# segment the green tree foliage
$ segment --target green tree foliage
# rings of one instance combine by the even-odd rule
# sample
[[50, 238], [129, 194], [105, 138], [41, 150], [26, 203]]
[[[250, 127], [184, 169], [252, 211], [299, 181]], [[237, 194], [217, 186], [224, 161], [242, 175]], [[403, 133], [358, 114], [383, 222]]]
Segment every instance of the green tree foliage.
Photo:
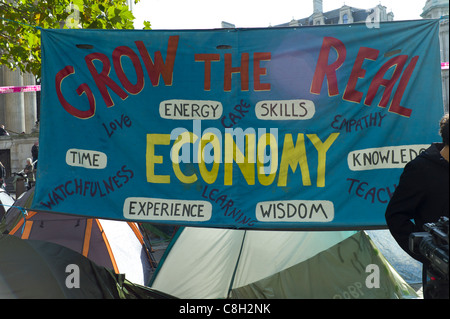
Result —
[[[13, 1], [7, 0], [0, 0], [0, 64], [12, 69], [19, 69], [24, 72], [30, 72], [39, 78], [41, 68], [40, 45], [40, 32], [39, 28], [48, 29], [73, 28], [94, 29], [133, 29], [134, 16], [126, 4], [126, 0], [17, 0]], [[150, 29], [150, 23], [146, 21], [143, 29]], [[134, 0], [135, 4], [141, 0]]]

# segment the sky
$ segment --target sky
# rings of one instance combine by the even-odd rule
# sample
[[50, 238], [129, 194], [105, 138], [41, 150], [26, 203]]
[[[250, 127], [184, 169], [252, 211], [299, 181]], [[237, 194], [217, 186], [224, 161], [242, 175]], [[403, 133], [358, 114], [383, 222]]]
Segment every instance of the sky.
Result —
[[[232, 23], [238, 28], [266, 27], [273, 26], [309, 16], [313, 13], [313, 0], [226, 0], [222, 1], [208, 0], [141, 0], [138, 4], [133, 6], [133, 12], [136, 18], [134, 24], [136, 29], [142, 29], [144, 20], [150, 21], [152, 29], [208, 29], [221, 28], [221, 21]], [[388, 12], [393, 11], [395, 21], [402, 20], [421, 19], [420, 15], [427, 0], [323, 0], [323, 6], [324, 12], [339, 8], [345, 4], [357, 8], [368, 9], [380, 4], [386, 7]]]

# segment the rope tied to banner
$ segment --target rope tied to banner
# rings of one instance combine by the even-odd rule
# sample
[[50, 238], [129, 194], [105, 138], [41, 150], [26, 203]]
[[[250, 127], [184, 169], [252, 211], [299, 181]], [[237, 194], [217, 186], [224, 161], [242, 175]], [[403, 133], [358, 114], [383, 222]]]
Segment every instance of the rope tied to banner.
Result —
[[39, 31], [43, 29], [42, 27], [36, 26], [35, 26], [28, 24], [22, 22], [16, 21], [9, 19], [1, 17], [0, 18], [0, 19], [5, 21], [14, 23], [23, 25], [29, 27], [39, 30]]
[[28, 214], [27, 210], [23, 207], [13, 205], [9, 205], [3, 204], [0, 203], [0, 205], [5, 207], [9, 207], [6, 211], [6, 213], [9, 209], [10, 208], [15, 208], [19, 209], [19, 210], [22, 214], [24, 221], [21, 231], [21, 233], [23, 233], [26, 221]]

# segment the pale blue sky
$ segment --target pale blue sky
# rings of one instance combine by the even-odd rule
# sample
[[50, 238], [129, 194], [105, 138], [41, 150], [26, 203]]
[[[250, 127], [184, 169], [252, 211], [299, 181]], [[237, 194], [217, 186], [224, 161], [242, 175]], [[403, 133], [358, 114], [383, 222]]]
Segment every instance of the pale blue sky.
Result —
[[[237, 27], [266, 27], [289, 22], [292, 18], [299, 19], [311, 15], [313, 11], [313, 0], [226, 0], [222, 1], [208, 0], [142, 0], [132, 8], [136, 18], [135, 25], [136, 29], [142, 28], [142, 21], [147, 20], [151, 22], [153, 29], [207, 29], [220, 28], [222, 21], [233, 23]], [[421, 19], [420, 15], [427, 0], [327, 0], [323, 0], [323, 10], [327, 11], [339, 8], [344, 4], [358, 8], [369, 9], [381, 4], [394, 13], [394, 20], [402, 20]]]

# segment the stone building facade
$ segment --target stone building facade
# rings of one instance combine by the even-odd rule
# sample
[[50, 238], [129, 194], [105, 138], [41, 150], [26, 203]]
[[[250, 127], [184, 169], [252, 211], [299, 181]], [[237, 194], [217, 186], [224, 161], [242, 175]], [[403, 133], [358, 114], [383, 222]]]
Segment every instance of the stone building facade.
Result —
[[[425, 19], [440, 19], [440, 25], [439, 34], [440, 46], [441, 62], [445, 63], [449, 63], [449, 18], [448, 20], [449, 12], [449, 0], [427, 0], [424, 7], [422, 12], [421, 17]], [[441, 70], [443, 97], [444, 108], [447, 113], [449, 110], [449, 71], [448, 67]]]
[[310, 26], [317, 25], [348, 24], [351, 23], [364, 22], [369, 18], [377, 22], [386, 21], [393, 21], [394, 15], [392, 12], [387, 12], [387, 8], [380, 4], [373, 8], [365, 9], [357, 8], [345, 5], [345, 4], [340, 8], [325, 12], [323, 10], [323, 0], [313, 0], [313, 13], [309, 16], [304, 18], [291, 20], [290, 22], [279, 25], [277, 27]]
[[[6, 167], [7, 176], [11, 176], [12, 173], [20, 171], [25, 167], [26, 159], [31, 157], [31, 148], [38, 139], [38, 92], [22, 92], [20, 93], [14, 93], [0, 94], [0, 125], [3, 125], [9, 135], [0, 136], [0, 161]], [[17, 87], [31, 85], [35, 85], [36, 83], [34, 76], [30, 74], [23, 74], [19, 71], [12, 71], [4, 66], [0, 66], [0, 87], [11, 86]]]

